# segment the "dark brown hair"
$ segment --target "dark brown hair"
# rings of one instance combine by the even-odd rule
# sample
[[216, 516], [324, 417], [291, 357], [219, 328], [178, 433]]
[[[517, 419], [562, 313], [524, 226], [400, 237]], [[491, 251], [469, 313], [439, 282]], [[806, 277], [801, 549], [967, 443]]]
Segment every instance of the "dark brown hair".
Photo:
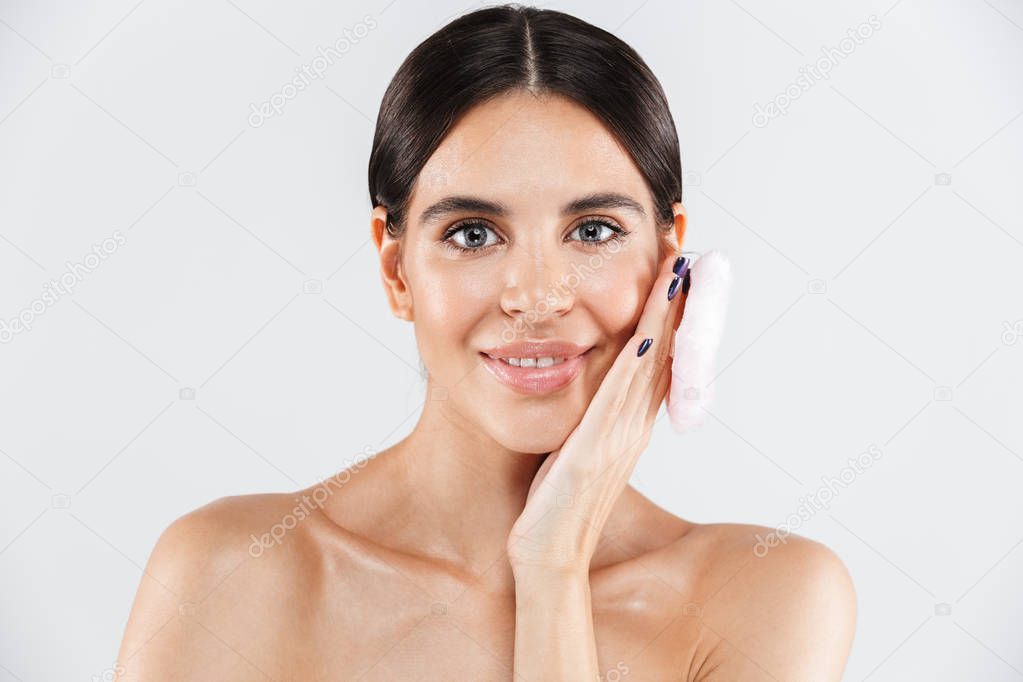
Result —
[[632, 48], [611, 33], [563, 12], [513, 4], [484, 8], [456, 18], [424, 40], [404, 60], [386, 90], [379, 109], [368, 170], [369, 190], [373, 207], [384, 205], [388, 210], [388, 233], [398, 237], [405, 231], [408, 202], [420, 171], [458, 118], [472, 107], [509, 90], [521, 89], [563, 95], [589, 110], [602, 121], [630, 154], [651, 190], [659, 228], [669, 231], [673, 222], [672, 202], [682, 201], [682, 171], [677, 133], [663, 89], [644, 61]]

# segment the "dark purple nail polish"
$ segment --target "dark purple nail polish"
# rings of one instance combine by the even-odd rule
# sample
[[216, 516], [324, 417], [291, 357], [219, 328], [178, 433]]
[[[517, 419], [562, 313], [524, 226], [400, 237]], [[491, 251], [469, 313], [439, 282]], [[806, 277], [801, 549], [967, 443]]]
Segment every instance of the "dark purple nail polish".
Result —
[[637, 352], [637, 356], [641, 356], [645, 353], [652, 343], [653, 339], [651, 338], [645, 338], [641, 343], [639, 347]]
[[669, 301], [673, 299], [677, 293], [680, 282], [682, 281], [681, 278], [676, 276], [671, 282], [667, 293], [667, 297]]
[[673, 269], [673, 273], [677, 276], [682, 277], [687, 270], [688, 272], [689, 263], [689, 259], [683, 256], [679, 256], [676, 260]]
[[682, 293], [687, 294], [690, 288], [691, 283], [690, 278], [690, 272], [691, 271], [687, 270], [683, 278], [682, 285]]

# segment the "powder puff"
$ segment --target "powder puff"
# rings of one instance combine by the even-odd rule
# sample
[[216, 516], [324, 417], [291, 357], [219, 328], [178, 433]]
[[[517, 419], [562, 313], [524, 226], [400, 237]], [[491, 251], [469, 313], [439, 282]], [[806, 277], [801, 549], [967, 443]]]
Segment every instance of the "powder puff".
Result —
[[690, 288], [687, 295], [683, 317], [675, 336], [671, 380], [667, 402], [669, 419], [675, 432], [682, 433], [702, 423], [706, 415], [704, 408], [711, 404], [714, 394], [713, 382], [716, 365], [716, 356], [723, 331], [732, 277], [730, 262], [725, 255], [717, 251], [709, 251], [690, 264]]

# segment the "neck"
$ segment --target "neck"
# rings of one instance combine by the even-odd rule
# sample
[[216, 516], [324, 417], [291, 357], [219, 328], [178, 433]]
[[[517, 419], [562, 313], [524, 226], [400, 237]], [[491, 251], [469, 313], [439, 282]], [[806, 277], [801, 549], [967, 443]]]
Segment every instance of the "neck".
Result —
[[476, 572], [485, 570], [504, 556], [508, 533], [523, 509], [532, 480], [545, 455], [512, 451], [490, 438], [444, 401], [428, 400], [419, 421], [411, 433], [387, 452], [390, 474], [407, 503], [415, 508], [415, 516], [408, 534], [422, 542], [424, 552]]

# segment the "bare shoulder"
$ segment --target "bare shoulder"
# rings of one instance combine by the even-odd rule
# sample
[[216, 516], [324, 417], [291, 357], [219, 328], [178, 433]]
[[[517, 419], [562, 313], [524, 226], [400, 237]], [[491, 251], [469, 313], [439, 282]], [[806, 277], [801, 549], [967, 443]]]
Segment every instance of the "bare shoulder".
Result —
[[677, 567], [696, 572], [694, 595], [706, 641], [696, 678], [702, 680], [757, 680], [768, 678], [791, 680], [841, 680], [856, 626], [856, 594], [848, 569], [834, 551], [819, 542], [794, 534], [780, 535], [777, 530], [757, 525], [724, 523], [695, 525], [672, 547]]
[[178, 518], [162, 532], [151, 555], [146, 571], [149, 577], [162, 581], [165, 587], [186, 596], [198, 596], [224, 578], [225, 569], [230, 570], [249, 558], [258, 558], [267, 544], [266, 535], [293, 507], [293, 494], [281, 493], [233, 496], [217, 499]]
[[301, 560], [302, 532], [280, 533], [279, 541], [269, 534], [282, 525], [295, 507], [295, 493], [234, 496], [218, 499], [176, 519], [160, 535], [144, 569], [127, 624], [118, 659], [121, 680], [164, 679], [247, 679], [257, 672], [259, 653], [244, 652], [239, 642], [271, 634], [256, 630], [245, 611], [258, 595], [261, 609], [264, 613], [274, 607], [268, 601], [287, 599], [293, 582], [286, 579], [289, 570], [294, 570]]

